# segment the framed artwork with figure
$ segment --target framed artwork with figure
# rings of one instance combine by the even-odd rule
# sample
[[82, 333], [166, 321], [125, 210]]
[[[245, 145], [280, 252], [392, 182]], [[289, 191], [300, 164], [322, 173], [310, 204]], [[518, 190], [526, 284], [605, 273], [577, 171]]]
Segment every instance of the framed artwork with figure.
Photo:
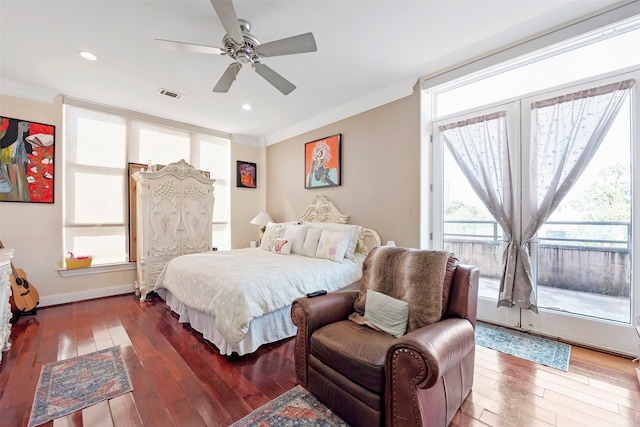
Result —
[[55, 126], [26, 120], [0, 116], [0, 201], [11, 202], [44, 203], [54, 203], [54, 166], [55, 144]]
[[305, 188], [308, 189], [341, 186], [341, 134], [337, 134], [325, 138], [310, 142], [305, 144]]
[[256, 163], [241, 161], [237, 161], [237, 187], [252, 188], [257, 188], [257, 167]]

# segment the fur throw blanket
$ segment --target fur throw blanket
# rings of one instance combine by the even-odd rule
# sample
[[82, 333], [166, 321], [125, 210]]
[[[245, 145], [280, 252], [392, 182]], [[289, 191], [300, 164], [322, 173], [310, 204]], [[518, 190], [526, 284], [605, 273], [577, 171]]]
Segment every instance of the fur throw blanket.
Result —
[[372, 326], [368, 320], [364, 318], [367, 288], [409, 303], [409, 313], [407, 333], [441, 320], [443, 309], [443, 286], [449, 258], [452, 254], [446, 251], [436, 251], [382, 246], [374, 248], [363, 262], [363, 271], [359, 294], [354, 304], [354, 312], [349, 319], [357, 323]]

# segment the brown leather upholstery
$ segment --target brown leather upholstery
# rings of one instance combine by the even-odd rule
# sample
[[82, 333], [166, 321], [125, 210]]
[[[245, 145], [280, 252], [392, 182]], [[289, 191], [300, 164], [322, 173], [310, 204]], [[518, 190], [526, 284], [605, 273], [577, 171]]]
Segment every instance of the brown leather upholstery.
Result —
[[[352, 311], [358, 291], [330, 293], [316, 298], [300, 298], [294, 301], [291, 314], [297, 329], [294, 358], [297, 381], [352, 426], [447, 426], [472, 388], [475, 350], [474, 330], [476, 318], [479, 272], [475, 266], [448, 264], [449, 270], [454, 268], [453, 275], [445, 275], [445, 298], [447, 302], [443, 317], [440, 321], [397, 338], [347, 320]], [[447, 292], [446, 281], [451, 283]]]

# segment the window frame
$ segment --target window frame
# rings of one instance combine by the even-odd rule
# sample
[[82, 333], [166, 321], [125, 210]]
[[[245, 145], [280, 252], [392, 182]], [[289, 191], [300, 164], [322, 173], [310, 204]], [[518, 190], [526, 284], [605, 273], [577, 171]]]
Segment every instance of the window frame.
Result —
[[[218, 185], [214, 195], [225, 212], [218, 212], [211, 223], [218, 241], [214, 241], [214, 245], [224, 249], [230, 246], [230, 191], [229, 186], [231, 169], [230, 164], [231, 140], [230, 135], [208, 129], [164, 119], [139, 113], [91, 103], [67, 97], [63, 99], [63, 114], [65, 125], [63, 147], [63, 216], [62, 220], [63, 248], [64, 255], [73, 250], [69, 234], [78, 229], [80, 235], [84, 229], [94, 231], [116, 227], [124, 229], [125, 240], [122, 255], [124, 260], [114, 262], [94, 262], [91, 268], [76, 270], [60, 270], [65, 276], [126, 269], [135, 268], [135, 261], [129, 261], [129, 228], [128, 219], [129, 191], [128, 163], [147, 163], [149, 159], [141, 159], [139, 134], [134, 133], [134, 128], [142, 129], [150, 126], [157, 131], [167, 130], [168, 135], [185, 135], [188, 139], [189, 159], [184, 159], [199, 169], [205, 169], [201, 165], [216, 169], [209, 172]], [[76, 114], [85, 109], [90, 114], [101, 114], [113, 116], [124, 123], [125, 129], [124, 141], [125, 157], [123, 164], [118, 167], [103, 167], [104, 170], [112, 169], [116, 176], [121, 176], [123, 184], [121, 191], [123, 202], [122, 222], [102, 223], [98, 221], [78, 223], [73, 213], [74, 195], [68, 193], [73, 187], [73, 174], [81, 171], [91, 173], [93, 165], [81, 164], [69, 158], [68, 151], [75, 151], [74, 141], [71, 135], [76, 130], [69, 127], [70, 113]], [[219, 148], [214, 149], [223, 153], [221, 160], [203, 159], [204, 144], [219, 144]]]

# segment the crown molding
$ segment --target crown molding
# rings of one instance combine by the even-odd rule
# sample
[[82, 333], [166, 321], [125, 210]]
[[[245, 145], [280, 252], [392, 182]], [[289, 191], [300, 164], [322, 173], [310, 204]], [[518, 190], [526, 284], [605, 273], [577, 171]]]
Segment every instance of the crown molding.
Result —
[[0, 94], [46, 103], [53, 103], [56, 96], [58, 96], [59, 92], [52, 89], [24, 83], [2, 78], [0, 78]]
[[355, 115], [371, 109], [394, 101], [403, 98], [412, 94], [416, 83], [419, 79], [415, 78], [384, 89], [321, 114], [313, 117], [281, 130], [265, 136], [265, 141], [267, 146], [272, 145], [287, 139]]
[[239, 134], [232, 134], [234, 142], [242, 145], [259, 148], [265, 146], [264, 137], [255, 137]]

